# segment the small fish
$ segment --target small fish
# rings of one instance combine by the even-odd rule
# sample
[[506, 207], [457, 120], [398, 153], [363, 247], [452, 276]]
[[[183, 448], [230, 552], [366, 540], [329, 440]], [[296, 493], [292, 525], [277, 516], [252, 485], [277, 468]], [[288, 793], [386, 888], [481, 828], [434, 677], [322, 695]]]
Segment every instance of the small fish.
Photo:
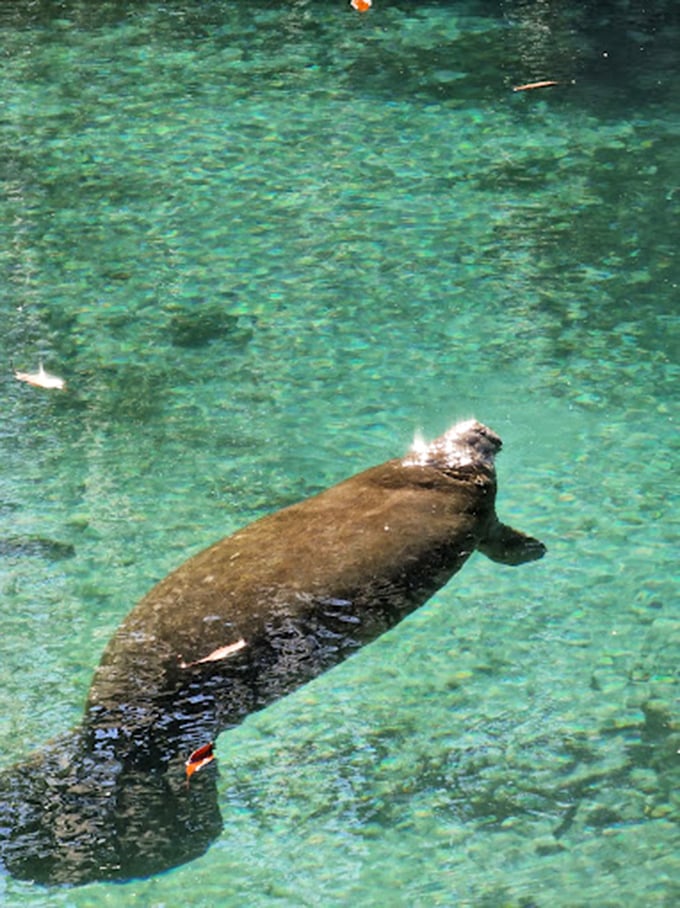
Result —
[[14, 376], [17, 380], [22, 381], [34, 386], [47, 389], [66, 390], [66, 383], [63, 379], [44, 370], [42, 363], [40, 363], [38, 371], [34, 373], [28, 373], [16, 371]]
[[189, 663], [185, 662], [181, 656], [178, 655], [179, 667], [183, 669], [190, 668], [201, 664], [219, 661], [228, 657], [243, 649], [247, 645], [245, 640], [242, 638], [234, 643], [218, 648], [206, 656]]
[[553, 80], [546, 80], [530, 83], [528, 83], [513, 87], [513, 92], [525, 91], [554, 86], [560, 83]]
[[188, 758], [185, 763], [186, 778], [188, 783], [193, 774], [215, 760], [215, 758], [213, 750], [214, 746], [213, 742], [209, 742], [193, 751]]
[[364, 13], [371, 9], [372, 5], [372, 0], [350, 0], [350, 4], [353, 9], [359, 12]]

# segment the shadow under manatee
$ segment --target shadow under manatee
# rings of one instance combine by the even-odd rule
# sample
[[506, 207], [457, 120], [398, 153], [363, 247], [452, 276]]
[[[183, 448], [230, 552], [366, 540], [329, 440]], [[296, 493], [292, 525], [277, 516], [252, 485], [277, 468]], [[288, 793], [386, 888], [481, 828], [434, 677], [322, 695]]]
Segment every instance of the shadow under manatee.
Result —
[[357, 475], [309, 499], [264, 517], [188, 560], [159, 583], [131, 611], [109, 643], [94, 676], [81, 726], [0, 777], [0, 859], [13, 876], [41, 883], [70, 884], [148, 876], [186, 862], [202, 854], [221, 830], [214, 765], [188, 777], [185, 767], [189, 755], [244, 719], [325, 671], [402, 620], [443, 586], [476, 549], [497, 563], [515, 565], [541, 558], [546, 549], [539, 541], [499, 522], [495, 512], [496, 484], [494, 458], [502, 441], [489, 429], [472, 420], [456, 426], [427, 446]]

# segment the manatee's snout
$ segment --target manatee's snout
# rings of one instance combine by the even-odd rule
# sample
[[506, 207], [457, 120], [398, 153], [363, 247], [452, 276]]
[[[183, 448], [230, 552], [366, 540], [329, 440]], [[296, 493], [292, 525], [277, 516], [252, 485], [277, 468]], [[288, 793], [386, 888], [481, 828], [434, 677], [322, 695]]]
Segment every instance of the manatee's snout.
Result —
[[462, 448], [467, 447], [485, 461], [493, 461], [494, 456], [502, 448], [502, 440], [493, 430], [476, 420], [470, 420], [458, 424], [449, 431], [454, 434], [458, 446]]
[[481, 467], [493, 468], [495, 455], [502, 447], [502, 440], [493, 430], [473, 418], [456, 424], [441, 436], [429, 444], [415, 442], [414, 446], [403, 462], [406, 465], [433, 466], [442, 469], [477, 465]]

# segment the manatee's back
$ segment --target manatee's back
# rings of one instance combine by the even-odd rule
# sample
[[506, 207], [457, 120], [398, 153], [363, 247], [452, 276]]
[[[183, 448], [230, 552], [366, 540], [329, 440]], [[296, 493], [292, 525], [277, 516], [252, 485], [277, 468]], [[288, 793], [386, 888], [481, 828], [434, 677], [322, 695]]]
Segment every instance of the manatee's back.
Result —
[[134, 608], [110, 642], [93, 681], [88, 703], [94, 704], [146, 697], [168, 674], [169, 667], [199, 663], [216, 652], [245, 640], [246, 645], [271, 632], [278, 619], [308, 618], [310, 610], [341, 611], [343, 628], [352, 635], [352, 647], [368, 642], [426, 600], [458, 570], [477, 545], [493, 512], [494, 481], [491, 473], [471, 482], [445, 475], [432, 467], [408, 466], [396, 460], [358, 475], [316, 496], [258, 520], [188, 560], [157, 585]]

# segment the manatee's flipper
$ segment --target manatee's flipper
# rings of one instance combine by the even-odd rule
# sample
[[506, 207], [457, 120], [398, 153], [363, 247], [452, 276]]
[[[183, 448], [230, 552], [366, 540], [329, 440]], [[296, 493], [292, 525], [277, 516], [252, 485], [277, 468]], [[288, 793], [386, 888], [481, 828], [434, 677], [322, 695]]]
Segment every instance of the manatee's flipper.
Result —
[[478, 545], [478, 549], [492, 561], [508, 565], [517, 565], [539, 559], [545, 554], [546, 548], [544, 544], [536, 539], [497, 521], [491, 532]]

